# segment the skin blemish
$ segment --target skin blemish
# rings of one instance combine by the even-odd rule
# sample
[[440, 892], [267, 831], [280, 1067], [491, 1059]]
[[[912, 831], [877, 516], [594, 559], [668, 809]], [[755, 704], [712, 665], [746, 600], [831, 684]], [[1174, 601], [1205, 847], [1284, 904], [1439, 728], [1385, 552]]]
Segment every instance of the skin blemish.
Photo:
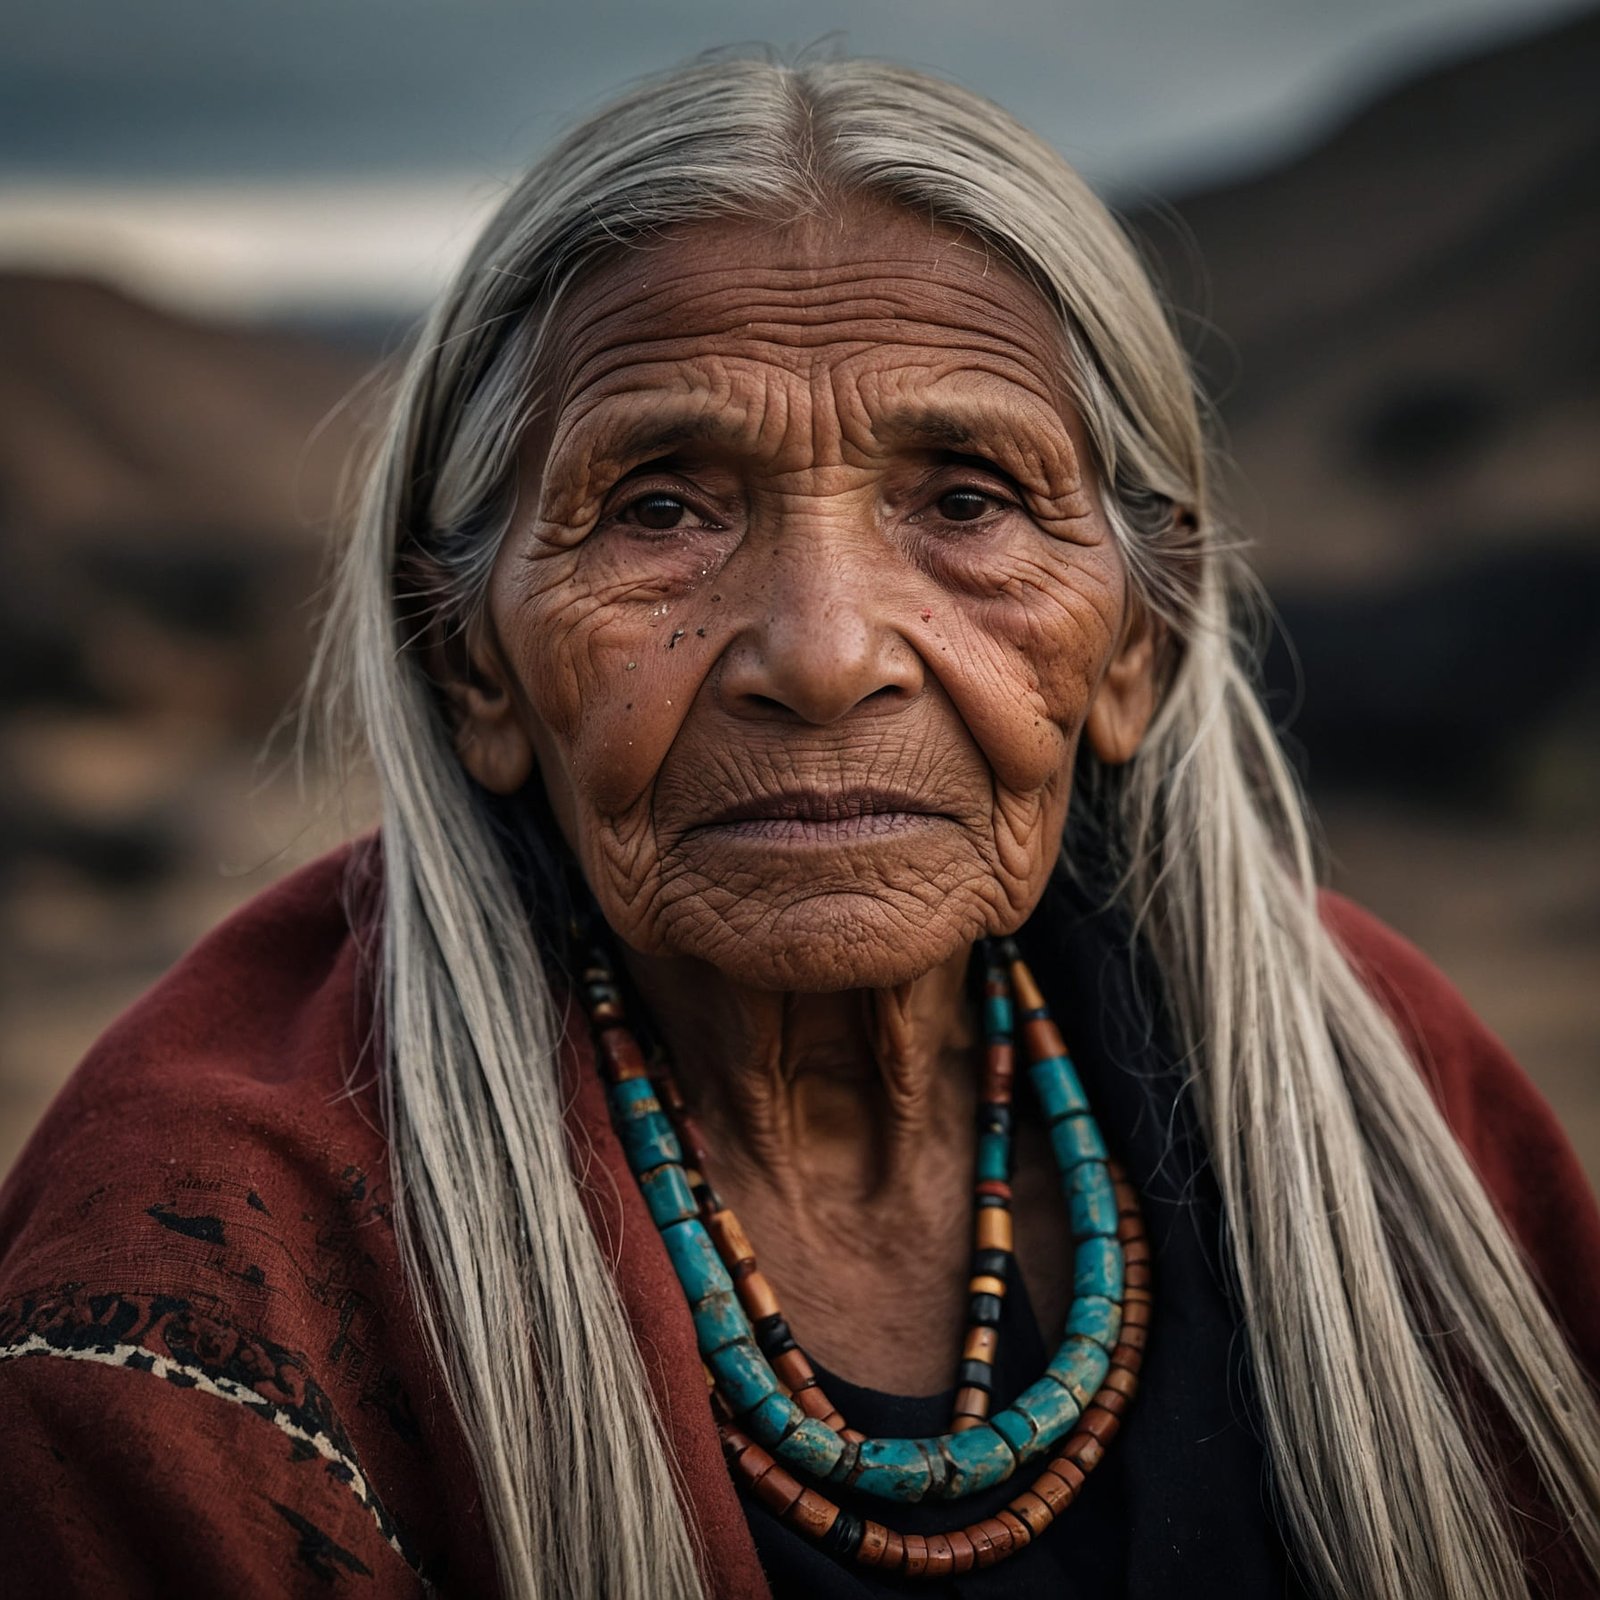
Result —
[[[685, 636], [686, 630], [680, 628], [675, 630], [671, 636], [667, 647], [669, 650], [674, 648], [679, 640]], [[704, 630], [700, 630], [702, 634]]]
[[636, 670], [637, 666], [637, 662], [631, 661], [626, 663], [625, 670], [630, 672]]
[[929, 608], [923, 608], [920, 613], [921, 621], [926, 622], [931, 621], [933, 611]]
[[698, 627], [695, 631], [697, 637], [702, 638], [706, 637], [706, 631], [704, 627]]

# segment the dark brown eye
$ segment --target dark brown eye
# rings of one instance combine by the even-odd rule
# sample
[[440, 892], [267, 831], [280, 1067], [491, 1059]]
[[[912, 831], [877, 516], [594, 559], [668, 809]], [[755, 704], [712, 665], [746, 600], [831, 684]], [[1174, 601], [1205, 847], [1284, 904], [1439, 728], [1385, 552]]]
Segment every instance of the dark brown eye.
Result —
[[969, 489], [956, 489], [941, 495], [937, 502], [938, 513], [948, 521], [963, 522], [976, 520], [986, 513], [992, 503], [991, 496]]
[[655, 531], [666, 531], [678, 526], [687, 512], [686, 504], [675, 497], [664, 494], [652, 494], [635, 501], [630, 508], [639, 525]]

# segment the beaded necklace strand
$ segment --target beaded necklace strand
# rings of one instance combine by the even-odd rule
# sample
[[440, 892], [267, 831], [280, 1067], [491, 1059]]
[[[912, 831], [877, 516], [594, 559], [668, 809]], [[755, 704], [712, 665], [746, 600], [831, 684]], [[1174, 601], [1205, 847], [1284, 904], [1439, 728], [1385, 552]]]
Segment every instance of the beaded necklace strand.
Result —
[[[667, 1065], [647, 1062], [625, 1019], [622, 994], [604, 950], [592, 950], [581, 985], [619, 1138], [688, 1300], [725, 1452], [734, 1473], [762, 1504], [840, 1559], [910, 1577], [939, 1577], [993, 1564], [1031, 1542], [1069, 1505], [1117, 1429], [1136, 1388], [1150, 1311], [1149, 1253], [1133, 1188], [1108, 1154], [1058, 1030], [1013, 942], [983, 943], [985, 1052], [978, 1118], [973, 1273], [950, 1433], [926, 1439], [876, 1439], [849, 1428], [793, 1337], [744, 1231], [706, 1178], [707, 1152]], [[1042, 1376], [996, 1417], [988, 1416], [999, 1319], [1011, 1253], [1011, 1098], [1017, 1010], [1029, 1059], [1029, 1078], [1045, 1119], [1066, 1197], [1074, 1245], [1074, 1298], [1061, 1344]], [[960, 1498], [1008, 1481], [1017, 1468], [1048, 1456], [1044, 1469], [999, 1515], [938, 1535], [904, 1534], [844, 1510], [795, 1475], [894, 1502]]]

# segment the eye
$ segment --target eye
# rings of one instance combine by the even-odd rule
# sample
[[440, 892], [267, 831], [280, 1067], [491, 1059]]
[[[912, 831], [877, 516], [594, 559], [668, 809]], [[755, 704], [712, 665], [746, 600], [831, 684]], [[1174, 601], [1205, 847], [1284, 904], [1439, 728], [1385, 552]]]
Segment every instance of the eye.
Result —
[[994, 496], [969, 487], [949, 490], [939, 496], [935, 504], [941, 517], [950, 522], [969, 522], [979, 520], [998, 504]]
[[623, 508], [623, 517], [634, 521], [639, 526], [654, 531], [666, 531], [679, 527], [690, 510], [683, 500], [668, 494], [657, 492], [640, 497]]

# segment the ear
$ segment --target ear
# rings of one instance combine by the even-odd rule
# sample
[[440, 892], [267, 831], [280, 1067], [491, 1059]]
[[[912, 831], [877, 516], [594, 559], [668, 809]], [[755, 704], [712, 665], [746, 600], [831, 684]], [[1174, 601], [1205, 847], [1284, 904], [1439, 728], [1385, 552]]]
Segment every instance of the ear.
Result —
[[482, 630], [473, 630], [475, 637], [431, 649], [435, 675], [454, 713], [456, 754], [471, 777], [494, 794], [509, 795], [523, 788], [533, 773], [535, 762], [533, 744], [522, 717], [512, 674], [495, 641]]
[[1142, 603], [1131, 598], [1120, 641], [1091, 703], [1084, 731], [1095, 756], [1106, 765], [1122, 765], [1134, 758], [1155, 712], [1158, 697], [1157, 682], [1161, 626]]

